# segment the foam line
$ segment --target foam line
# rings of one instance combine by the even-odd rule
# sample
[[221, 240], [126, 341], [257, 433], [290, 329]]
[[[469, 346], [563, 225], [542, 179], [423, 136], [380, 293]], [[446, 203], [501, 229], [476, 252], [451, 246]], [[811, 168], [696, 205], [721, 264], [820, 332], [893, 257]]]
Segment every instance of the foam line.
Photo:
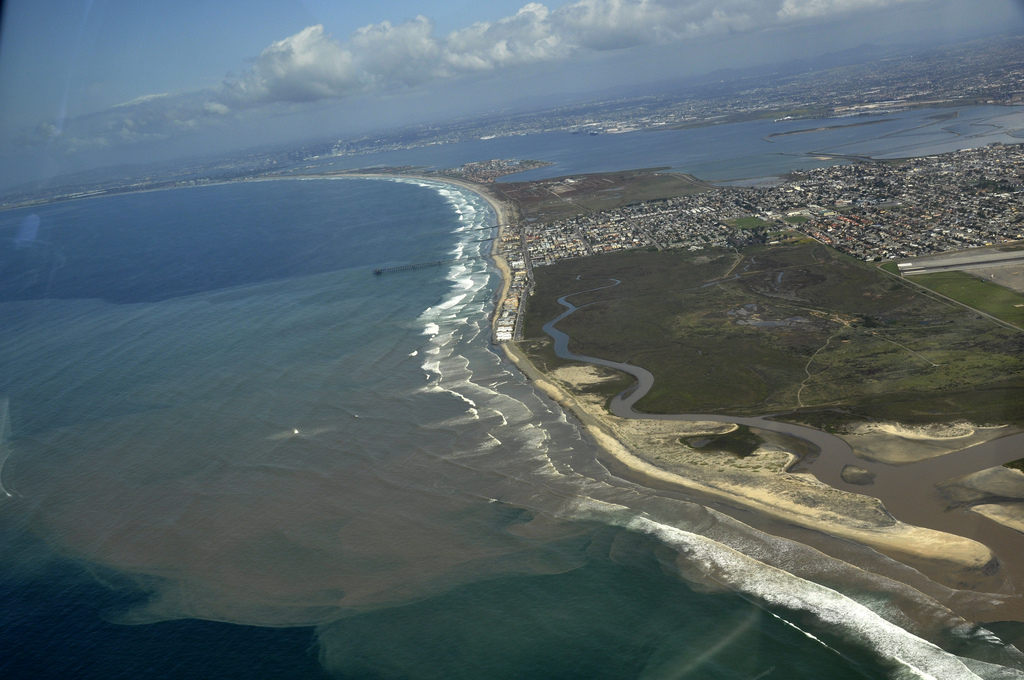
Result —
[[8, 435], [9, 401], [9, 397], [3, 397], [0, 401], [0, 491], [8, 497], [13, 496], [4, 487], [2, 483], [2, 474], [3, 466], [10, 454], [10, 450], [5, 444]]
[[626, 524], [626, 528], [655, 537], [665, 544], [676, 549], [688, 563], [699, 568], [708, 579], [745, 593], [770, 606], [811, 613], [827, 627], [842, 634], [855, 643], [873, 651], [905, 677], [909, 672], [916, 677], [949, 680], [981, 680], [959, 658], [887, 621], [866, 607], [840, 593], [765, 564], [707, 538], [642, 517], [637, 517]]

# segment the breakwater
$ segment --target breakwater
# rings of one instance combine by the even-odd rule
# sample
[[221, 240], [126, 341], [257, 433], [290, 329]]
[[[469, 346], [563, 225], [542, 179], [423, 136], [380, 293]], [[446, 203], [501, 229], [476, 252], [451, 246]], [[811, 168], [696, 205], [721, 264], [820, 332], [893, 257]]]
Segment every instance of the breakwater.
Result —
[[450, 264], [464, 260], [476, 258], [457, 258], [450, 259], [409, 264], [392, 267], [377, 268], [371, 272], [375, 275], [379, 275], [391, 273], [428, 267], [438, 266]]

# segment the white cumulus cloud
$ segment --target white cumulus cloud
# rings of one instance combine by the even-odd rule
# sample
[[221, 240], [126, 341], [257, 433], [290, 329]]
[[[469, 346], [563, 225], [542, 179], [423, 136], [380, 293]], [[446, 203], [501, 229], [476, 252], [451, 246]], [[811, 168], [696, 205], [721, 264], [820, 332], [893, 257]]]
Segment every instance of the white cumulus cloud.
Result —
[[434, 23], [421, 15], [412, 20], [395, 26], [387, 21], [359, 29], [350, 38], [349, 47], [357, 56], [357, 65], [363, 87], [400, 85], [411, 86], [419, 84], [438, 75], [437, 68], [442, 49], [440, 43], [433, 37]]
[[560, 36], [547, 7], [538, 3], [531, 3], [526, 5], [513, 16], [494, 22], [480, 22], [462, 30], [451, 33], [442, 40], [445, 69], [444, 73], [449, 74], [464, 71], [485, 70], [540, 61], [550, 61], [567, 56], [573, 47]]
[[250, 71], [237, 80], [225, 81], [220, 96], [241, 106], [278, 101], [314, 101], [319, 99], [342, 97], [360, 88], [359, 72], [352, 52], [327, 35], [322, 25], [314, 25], [270, 45], [259, 55]]
[[[934, 2], [938, 0], [576, 0], [553, 10], [538, 2], [527, 3], [513, 15], [491, 22], [478, 22], [445, 35], [437, 35], [433, 21], [422, 16], [397, 24], [386, 21], [362, 27], [343, 40], [336, 39], [321, 25], [312, 25], [265, 48], [242, 75], [225, 79], [219, 86], [196, 92], [143, 96], [103, 112], [74, 120], [76, 138], [98, 137], [109, 143], [156, 139], [208, 125], [222, 124], [239, 112], [276, 104], [300, 104], [326, 99], [341, 99], [355, 94], [412, 88], [440, 79], [534, 63], [556, 62], [584, 52], [626, 49], [641, 45], [668, 43], [706, 36], [754, 31], [799, 21], [808, 21], [910, 3]], [[62, 136], [62, 126], [45, 134], [50, 139]]]

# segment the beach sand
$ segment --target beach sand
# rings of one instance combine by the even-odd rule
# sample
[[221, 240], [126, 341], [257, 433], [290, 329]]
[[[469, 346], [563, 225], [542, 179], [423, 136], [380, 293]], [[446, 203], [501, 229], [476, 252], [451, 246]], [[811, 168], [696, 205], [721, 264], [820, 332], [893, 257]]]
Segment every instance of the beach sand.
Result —
[[953, 507], [963, 505], [972, 511], [1010, 528], [1020, 533], [1024, 533], [1024, 473], [1003, 467], [997, 467], [984, 470], [945, 482], [938, 487]]
[[768, 446], [746, 459], [734, 459], [725, 453], [709, 465], [707, 452], [686, 451], [678, 442], [679, 437], [726, 432], [733, 426], [711, 423], [620, 419], [608, 413], [600, 400], [578, 396], [579, 383], [570, 386], [537, 370], [513, 343], [504, 343], [505, 354], [544, 392], [578, 418], [596, 443], [619, 464], [617, 472], [639, 482], [668, 484], [735, 507], [751, 510], [772, 519], [866, 545], [897, 560], [918, 568], [945, 585], [961, 588], [985, 585], [996, 557], [985, 545], [964, 537], [902, 523], [888, 514], [877, 499], [831, 488], [808, 475], [785, 472], [795, 456], [777, 447]]
[[1007, 434], [1006, 427], [982, 427], [963, 422], [921, 427], [911, 427], [895, 423], [870, 423], [857, 425], [848, 433], [838, 435], [851, 446], [858, 457], [891, 465], [904, 465], [962, 450]]

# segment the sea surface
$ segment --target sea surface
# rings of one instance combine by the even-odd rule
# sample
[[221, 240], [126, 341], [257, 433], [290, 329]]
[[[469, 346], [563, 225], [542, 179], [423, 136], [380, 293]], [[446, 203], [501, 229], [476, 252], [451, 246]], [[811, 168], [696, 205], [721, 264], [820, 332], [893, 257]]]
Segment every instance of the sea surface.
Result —
[[[865, 570], [758, 530], [673, 492], [646, 489], [609, 474], [576, 423], [514, 370], [490, 342], [489, 320], [499, 276], [487, 258], [496, 217], [480, 196], [450, 185], [415, 180], [296, 179], [229, 184], [83, 200], [0, 213], [0, 675], [5, 678], [615, 678], [1019, 678], [1020, 654], [990, 633], [951, 614], [942, 602], [956, 599], [984, 607], [986, 596], [915, 584], [912, 571], [870, 551], [849, 547]], [[452, 259], [459, 262], [374, 276], [373, 268]]]

